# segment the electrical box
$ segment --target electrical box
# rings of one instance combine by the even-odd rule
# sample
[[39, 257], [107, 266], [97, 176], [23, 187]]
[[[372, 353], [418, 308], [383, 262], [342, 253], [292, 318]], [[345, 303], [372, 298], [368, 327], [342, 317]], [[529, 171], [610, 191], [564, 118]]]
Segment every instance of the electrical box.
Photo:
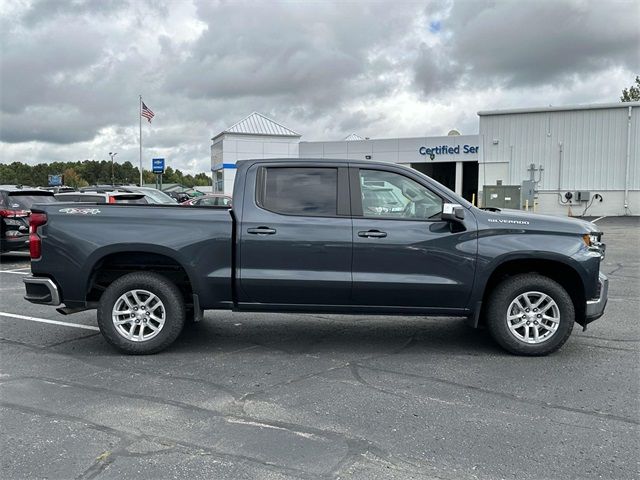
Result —
[[521, 193], [521, 185], [485, 185], [483, 188], [483, 207], [505, 208], [512, 209], [520, 209]]
[[522, 182], [521, 197], [521, 207], [524, 208], [528, 201], [529, 208], [533, 208], [535, 198], [536, 188], [536, 182], [532, 180], [525, 180]]
[[575, 200], [579, 202], [587, 202], [589, 201], [591, 196], [590, 191], [577, 191], [575, 194]]

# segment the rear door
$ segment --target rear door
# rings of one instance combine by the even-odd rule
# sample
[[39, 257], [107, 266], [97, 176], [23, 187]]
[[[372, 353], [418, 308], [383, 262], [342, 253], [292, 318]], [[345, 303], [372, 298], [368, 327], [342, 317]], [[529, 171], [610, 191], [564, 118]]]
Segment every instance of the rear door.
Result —
[[239, 278], [240, 290], [238, 294], [240, 303], [286, 304], [291, 305], [348, 305], [351, 285], [352, 235], [348, 186], [348, 169], [344, 164], [306, 165], [302, 163], [255, 164], [247, 170], [244, 198], [240, 217]]
[[373, 166], [364, 168], [352, 168], [350, 172], [352, 197], [354, 249], [353, 258], [353, 301], [355, 305], [399, 307], [418, 307], [428, 309], [463, 307], [471, 291], [474, 276], [477, 241], [474, 234], [468, 234], [475, 229], [475, 222], [470, 218], [468, 228], [439, 219], [445, 199], [426, 184], [400, 169]]

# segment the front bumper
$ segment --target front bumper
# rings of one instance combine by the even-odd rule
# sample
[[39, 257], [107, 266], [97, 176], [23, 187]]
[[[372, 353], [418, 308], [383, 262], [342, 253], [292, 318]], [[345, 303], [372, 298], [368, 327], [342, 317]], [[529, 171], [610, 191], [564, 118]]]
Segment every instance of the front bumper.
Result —
[[599, 272], [599, 294], [597, 298], [586, 301], [586, 311], [585, 313], [586, 323], [589, 323], [599, 318], [603, 315], [608, 298], [608, 285], [609, 281], [605, 274]]
[[57, 306], [61, 304], [59, 289], [53, 280], [45, 277], [40, 277], [28, 276], [22, 279], [25, 284], [26, 292], [25, 299], [33, 303]]

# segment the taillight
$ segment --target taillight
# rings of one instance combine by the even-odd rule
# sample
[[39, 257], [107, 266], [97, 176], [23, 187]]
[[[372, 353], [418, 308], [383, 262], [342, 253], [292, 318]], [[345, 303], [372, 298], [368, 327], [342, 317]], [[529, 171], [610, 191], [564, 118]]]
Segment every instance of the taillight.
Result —
[[30, 217], [29, 226], [29, 245], [30, 255], [31, 259], [36, 259], [40, 258], [41, 254], [41, 239], [37, 232], [37, 228], [47, 223], [47, 215], [44, 213], [32, 213]]
[[116, 202], [115, 197], [111, 196], [107, 197], [109, 198], [108, 203], [111, 204], [115, 204]]
[[27, 210], [12, 210], [2, 209], [4, 210], [0, 210], [0, 217], [9, 218], [14, 218], [25, 217], [29, 216], [29, 211]]

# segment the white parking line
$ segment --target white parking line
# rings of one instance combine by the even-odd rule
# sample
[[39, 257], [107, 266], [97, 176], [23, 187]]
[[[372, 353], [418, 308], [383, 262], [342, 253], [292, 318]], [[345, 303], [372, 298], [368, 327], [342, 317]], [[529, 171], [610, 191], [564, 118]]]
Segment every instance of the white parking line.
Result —
[[592, 223], [595, 223], [600, 220], [604, 218], [606, 218], [606, 216], [602, 216], [592, 221]]
[[99, 328], [94, 326], [86, 325], [71, 323], [60, 321], [27, 316], [15, 314], [4, 312], [0, 312], [0, 317], [6, 317], [37, 322], [41, 323], [45, 323], [64, 326], [77, 328], [90, 330], [95, 331], [99, 331]]

